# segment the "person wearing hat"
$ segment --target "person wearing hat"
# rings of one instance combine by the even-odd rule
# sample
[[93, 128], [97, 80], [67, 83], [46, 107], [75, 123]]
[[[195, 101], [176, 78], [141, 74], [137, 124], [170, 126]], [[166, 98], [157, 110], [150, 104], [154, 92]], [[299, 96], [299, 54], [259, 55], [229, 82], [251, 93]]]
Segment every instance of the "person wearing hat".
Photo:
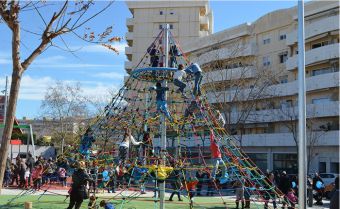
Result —
[[91, 182], [94, 181], [90, 177], [85, 170], [85, 163], [83, 160], [76, 164], [77, 168], [75, 171], [72, 176], [72, 184], [70, 192], [70, 201], [69, 205], [67, 209], [71, 209], [75, 206], [75, 209], [79, 209], [84, 199], [87, 199], [88, 197], [86, 189], [87, 182]]
[[114, 205], [105, 201], [106, 200], [102, 200], [100, 203], [100, 207], [102, 207], [106, 209], [115, 209]]

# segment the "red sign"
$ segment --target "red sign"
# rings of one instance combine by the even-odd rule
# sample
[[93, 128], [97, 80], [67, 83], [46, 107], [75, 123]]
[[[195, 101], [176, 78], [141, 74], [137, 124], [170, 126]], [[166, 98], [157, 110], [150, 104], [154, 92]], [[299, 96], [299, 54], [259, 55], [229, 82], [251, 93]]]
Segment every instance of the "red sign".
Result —
[[12, 139], [10, 142], [10, 144], [15, 145], [21, 145], [22, 143], [23, 142], [19, 139]]

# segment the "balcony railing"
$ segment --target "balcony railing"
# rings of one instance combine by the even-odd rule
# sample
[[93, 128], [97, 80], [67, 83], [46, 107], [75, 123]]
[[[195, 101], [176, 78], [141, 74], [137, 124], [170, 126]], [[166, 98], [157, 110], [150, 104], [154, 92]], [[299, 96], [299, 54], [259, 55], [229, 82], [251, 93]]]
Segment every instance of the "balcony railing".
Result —
[[248, 43], [250, 44], [234, 46], [229, 48], [223, 48], [214, 50], [204, 53], [201, 55], [197, 57], [192, 59], [193, 62], [196, 62], [200, 64], [204, 64], [217, 61], [220, 60], [234, 58], [238, 57], [255, 55], [256, 51], [257, 48], [255, 44], [252, 44]]
[[131, 32], [127, 32], [125, 36], [126, 40], [133, 40], [133, 33]]
[[[285, 96], [296, 95], [298, 92], [298, 82], [297, 80], [287, 83], [282, 84], [272, 85], [266, 88], [261, 92], [259, 96], [255, 93], [259, 91], [256, 87], [253, 89], [239, 89], [238, 91], [234, 90], [210, 92], [206, 94], [209, 102], [214, 103], [219, 103], [232, 102], [236, 96], [238, 101], [245, 101], [257, 96], [255, 99], [258, 98], [265, 99], [263, 98], [268, 98]], [[306, 78], [306, 91], [312, 91], [321, 89], [325, 89], [339, 86], [339, 72], [334, 72]]]
[[[337, 15], [335, 16], [327, 17], [311, 23], [309, 24], [305, 23], [305, 39], [307, 39], [318, 35], [324, 33], [326, 33], [331, 31], [335, 31], [339, 30], [339, 16]], [[286, 44], [288, 45], [292, 45], [296, 43], [297, 41], [297, 30], [294, 30], [294, 31], [288, 34], [287, 35]]]
[[125, 47], [125, 54], [132, 54], [133, 52], [133, 47]]
[[215, 70], [210, 72], [205, 73], [204, 78], [203, 76], [202, 84], [213, 82], [216, 82], [230, 80], [243, 79], [255, 77], [256, 73], [256, 71], [255, 67], [251, 66], [246, 66], [248, 67], [240, 67], [236, 68], [228, 69]]
[[[279, 146], [296, 146], [292, 133], [267, 133], [265, 134], [253, 134], [243, 135], [242, 138], [242, 146], [268, 147]], [[336, 130], [335, 131], [319, 132], [314, 132], [315, 137], [312, 139], [316, 142], [315, 146], [339, 146], [339, 132], [340, 131]], [[307, 139], [307, 146], [308, 144], [309, 143]]]
[[133, 26], [134, 24], [134, 18], [126, 18], [126, 25], [129, 26]]
[[[308, 51], [306, 51], [305, 56], [305, 64], [308, 65], [325, 60], [339, 58], [339, 47], [340, 47], [339, 43], [335, 43], [337, 44], [332, 44], [317, 48], [312, 49]], [[298, 56], [294, 54], [294, 56], [288, 58], [286, 62], [286, 69], [288, 70], [292, 70], [297, 68], [297, 61]]]
[[132, 62], [128, 61], [125, 61], [124, 65], [125, 69], [127, 69], [131, 70], [132, 68]]
[[[244, 123], [248, 124], [255, 123], [266, 123], [271, 122], [288, 121], [292, 119], [290, 118], [297, 119], [298, 117], [298, 110], [297, 105], [293, 107], [282, 107], [278, 109], [270, 109], [254, 111], [250, 111]], [[306, 114], [307, 118], [330, 117], [339, 116], [339, 101], [332, 101], [322, 104], [308, 104], [306, 110]], [[231, 118], [231, 123], [236, 123], [243, 114], [240, 112], [234, 112], [230, 114]]]

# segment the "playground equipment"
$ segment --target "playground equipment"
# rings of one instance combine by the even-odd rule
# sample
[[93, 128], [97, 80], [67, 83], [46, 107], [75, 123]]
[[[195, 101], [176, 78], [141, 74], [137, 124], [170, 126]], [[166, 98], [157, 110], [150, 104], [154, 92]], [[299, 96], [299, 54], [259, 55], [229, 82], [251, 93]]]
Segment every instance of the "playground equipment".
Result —
[[[94, 161], [105, 170], [109, 165], [114, 163], [118, 170], [122, 170], [124, 174], [129, 176], [127, 184], [119, 194], [124, 197], [121, 203], [120, 208], [124, 208], [124, 203], [131, 201], [139, 195], [135, 193], [124, 196], [125, 191], [134, 187], [145, 187], [148, 181], [153, 183], [147, 188], [155, 191], [154, 201], [156, 208], [165, 209], [165, 191], [176, 191], [181, 189], [167, 186], [174, 185], [179, 181], [183, 184], [182, 188], [186, 191], [187, 196], [190, 200], [190, 208], [203, 206], [196, 203], [192, 198], [196, 187], [203, 181], [208, 183], [207, 194], [218, 195], [222, 206], [226, 208], [234, 207], [235, 203], [230, 203], [222, 197], [234, 191], [233, 184], [238, 193], [242, 192], [246, 196], [245, 201], [251, 201], [259, 207], [264, 207], [258, 202], [266, 202], [282, 195], [277, 189], [236, 144], [233, 138], [225, 131], [224, 123], [220, 121], [221, 114], [210, 105], [205, 95], [193, 95], [193, 78], [189, 76], [187, 80], [187, 86], [184, 93], [190, 98], [184, 100], [172, 84], [173, 80], [173, 74], [177, 69], [178, 64], [182, 64], [186, 67], [191, 65], [170, 31], [168, 25], [165, 25], [145, 54], [137, 66], [126, 80], [124, 85], [104, 110], [91, 125], [87, 134], [81, 139], [79, 151], [82, 157], [90, 162]], [[117, 155], [117, 145], [121, 140], [126, 129], [131, 130], [133, 137], [145, 143], [138, 148], [130, 147], [128, 161], [122, 164]], [[165, 94], [166, 109], [156, 108], [155, 93], [150, 90], [157, 83], [161, 83], [162, 87], [168, 90]], [[222, 152], [221, 157], [211, 158], [209, 149], [206, 145], [215, 146], [215, 150]], [[195, 178], [198, 171], [207, 174], [204, 180]], [[177, 170], [177, 178], [172, 178], [170, 174]], [[172, 117], [165, 117], [167, 109]], [[217, 168], [219, 163], [223, 165], [221, 171]]]

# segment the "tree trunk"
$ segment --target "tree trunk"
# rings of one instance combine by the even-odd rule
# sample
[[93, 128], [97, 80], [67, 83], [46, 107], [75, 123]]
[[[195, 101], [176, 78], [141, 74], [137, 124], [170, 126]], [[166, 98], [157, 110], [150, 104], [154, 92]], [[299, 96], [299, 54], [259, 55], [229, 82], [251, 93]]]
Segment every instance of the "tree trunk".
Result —
[[11, 86], [10, 90], [8, 107], [7, 109], [5, 125], [2, 138], [0, 150], [0, 194], [2, 187], [3, 181], [7, 158], [8, 152], [8, 148], [10, 141], [12, 133], [16, 110], [17, 101], [21, 82], [21, 77], [24, 71], [20, 61], [20, 26], [18, 20], [14, 20], [10, 23], [12, 24], [11, 30], [12, 28], [12, 58], [13, 68]]
[[20, 74], [21, 69], [13, 69], [12, 79], [11, 84], [10, 95], [7, 112], [6, 117], [5, 125], [2, 138], [0, 150], [0, 194], [3, 182], [4, 175], [6, 164], [8, 152], [8, 146], [9, 146], [12, 133], [15, 116], [17, 101], [20, 86], [21, 78], [21, 72]]

